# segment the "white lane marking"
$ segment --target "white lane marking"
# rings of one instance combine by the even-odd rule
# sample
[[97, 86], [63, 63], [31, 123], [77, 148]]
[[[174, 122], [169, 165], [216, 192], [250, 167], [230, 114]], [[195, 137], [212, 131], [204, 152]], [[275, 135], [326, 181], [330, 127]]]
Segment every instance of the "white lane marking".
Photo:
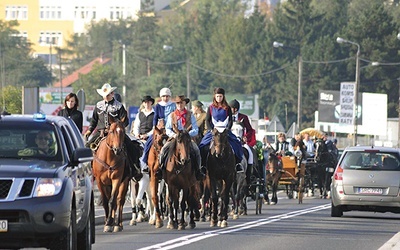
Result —
[[388, 241], [379, 248], [379, 250], [396, 250], [400, 249], [400, 232], [399, 232], [396, 234]]
[[219, 229], [196, 234], [187, 235], [179, 238], [174, 239], [150, 246], [138, 249], [140, 250], [163, 249], [172, 249], [180, 247], [208, 238], [220, 235], [229, 233], [236, 232], [263, 225], [268, 224], [282, 220], [305, 214], [314, 212], [330, 208], [332, 204], [327, 204], [319, 206], [301, 210], [295, 211], [258, 220], [232, 226], [228, 228]]

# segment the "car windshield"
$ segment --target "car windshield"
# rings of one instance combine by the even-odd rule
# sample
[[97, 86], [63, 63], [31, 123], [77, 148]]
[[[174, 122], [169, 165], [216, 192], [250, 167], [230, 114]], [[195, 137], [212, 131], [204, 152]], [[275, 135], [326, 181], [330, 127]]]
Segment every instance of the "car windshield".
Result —
[[52, 161], [60, 161], [62, 160], [59, 144], [54, 129], [51, 125], [41, 124], [43, 126], [27, 128], [30, 126], [19, 126], [8, 128], [1, 127], [0, 134], [0, 158], [32, 159], [42, 159]]
[[389, 152], [368, 152], [364, 151], [360, 152], [356, 152], [348, 151], [343, 159], [343, 163], [341, 164], [344, 169], [358, 169], [362, 170], [366, 169], [381, 170], [400, 170], [399, 157], [397, 153]]

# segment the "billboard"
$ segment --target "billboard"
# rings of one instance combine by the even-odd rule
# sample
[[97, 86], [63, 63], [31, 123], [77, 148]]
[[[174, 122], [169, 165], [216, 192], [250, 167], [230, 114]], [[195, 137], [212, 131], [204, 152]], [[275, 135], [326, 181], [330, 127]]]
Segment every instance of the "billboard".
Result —
[[[386, 136], [387, 132], [387, 102], [388, 104], [387, 94], [367, 93], [359, 93], [357, 103], [358, 103], [357, 126], [357, 133], [367, 135], [379, 135]], [[324, 90], [319, 90], [319, 97], [318, 112], [316, 120], [316, 127], [320, 130], [329, 132], [346, 133], [350, 134], [354, 132], [354, 125], [352, 124], [340, 123], [341, 112], [340, 91]]]

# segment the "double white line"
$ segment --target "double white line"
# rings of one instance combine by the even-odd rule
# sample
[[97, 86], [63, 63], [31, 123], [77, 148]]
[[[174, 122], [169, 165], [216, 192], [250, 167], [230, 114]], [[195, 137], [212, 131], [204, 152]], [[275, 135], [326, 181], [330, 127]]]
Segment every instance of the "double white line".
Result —
[[268, 224], [282, 220], [287, 219], [301, 215], [318, 211], [330, 208], [332, 204], [327, 204], [319, 206], [301, 210], [295, 211], [289, 213], [273, 216], [266, 218], [237, 225], [226, 228], [209, 231], [197, 234], [193, 234], [185, 236], [154, 245], [142, 248], [139, 250], [164, 249], [172, 249], [180, 247], [205, 239], [216, 236], [244, 230]]

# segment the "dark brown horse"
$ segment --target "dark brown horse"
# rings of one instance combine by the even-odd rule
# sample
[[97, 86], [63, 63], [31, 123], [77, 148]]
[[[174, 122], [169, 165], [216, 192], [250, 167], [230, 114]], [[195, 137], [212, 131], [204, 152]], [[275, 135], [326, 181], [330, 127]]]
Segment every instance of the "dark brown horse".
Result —
[[[228, 140], [229, 136], [229, 131], [225, 128], [219, 128], [216, 126], [212, 131], [212, 139], [210, 151], [206, 163], [210, 190], [211, 194], [212, 206], [211, 205], [212, 214], [210, 224], [211, 227], [217, 226], [225, 227], [228, 225], [227, 220], [228, 216], [229, 194], [236, 177], [235, 156]], [[220, 197], [221, 199], [221, 206], [218, 212], [218, 206]], [[221, 189], [217, 192], [218, 187]]]
[[[269, 156], [268, 161], [266, 168], [266, 190], [265, 199], [268, 204], [277, 204], [278, 200], [277, 193], [279, 182], [280, 179], [282, 175], [282, 165], [278, 157], [275, 153], [271, 153]], [[269, 198], [269, 193], [271, 190], [272, 194], [271, 201]]]
[[[172, 140], [170, 149], [168, 153], [168, 159], [166, 163], [166, 170], [164, 174], [164, 178], [168, 186], [169, 210], [170, 219], [167, 227], [171, 229], [176, 229], [180, 230], [185, 229], [186, 225], [185, 220], [185, 212], [188, 204], [190, 213], [190, 220], [189, 224], [190, 228], [194, 228], [196, 225], [194, 221], [194, 210], [197, 204], [195, 196], [191, 195], [191, 191], [197, 182], [195, 175], [195, 171], [192, 165], [192, 161], [197, 159], [191, 159], [190, 150], [191, 143], [191, 138], [189, 134], [185, 129], [181, 131], [178, 131], [177, 136]], [[179, 208], [181, 211], [180, 219], [178, 219]], [[182, 191], [182, 198], [180, 202], [180, 191]]]
[[100, 192], [103, 203], [103, 207], [105, 211], [105, 221], [104, 232], [118, 232], [123, 230], [122, 219], [123, 208], [128, 188], [128, 184], [131, 177], [126, 152], [124, 146], [125, 129], [123, 124], [120, 120], [112, 122], [108, 131], [108, 135], [101, 140], [97, 150], [94, 154], [93, 166], [93, 174], [96, 180], [97, 185]]
[[159, 228], [163, 226], [163, 221], [161, 218], [161, 213], [159, 201], [158, 189], [159, 181], [156, 175], [156, 173], [159, 168], [159, 162], [158, 157], [161, 150], [163, 146], [166, 142], [168, 138], [165, 132], [165, 129], [163, 128], [160, 129], [156, 126], [153, 133], [153, 142], [149, 152], [148, 160], [148, 164], [150, 176], [150, 188], [152, 200], [154, 206], [156, 211], [155, 214], [155, 228]]

